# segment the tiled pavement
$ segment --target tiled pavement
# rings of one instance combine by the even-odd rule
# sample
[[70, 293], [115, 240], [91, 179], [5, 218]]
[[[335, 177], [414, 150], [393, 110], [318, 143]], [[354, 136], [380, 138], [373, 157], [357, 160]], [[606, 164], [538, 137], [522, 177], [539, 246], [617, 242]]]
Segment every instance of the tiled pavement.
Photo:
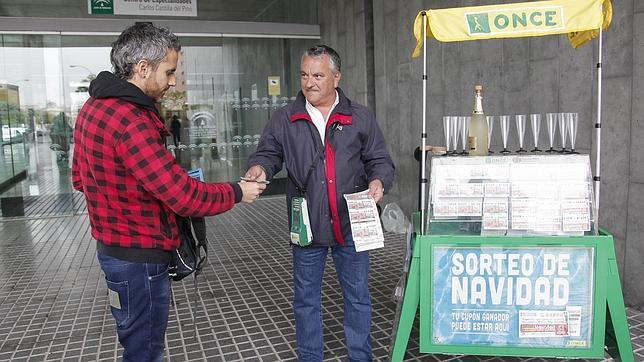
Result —
[[[188, 281], [173, 284], [174, 301], [167, 333], [166, 359], [172, 361], [280, 361], [295, 360], [294, 327], [291, 306], [291, 258], [286, 235], [285, 203], [283, 197], [266, 197], [251, 205], [239, 205], [231, 212], [207, 219], [210, 248], [209, 264], [200, 282], [200, 292], [197, 296]], [[115, 361], [121, 354], [108, 306], [106, 286], [95, 256], [95, 245], [90, 236], [87, 214], [73, 216], [6, 220], [0, 222], [0, 361], [75, 361]], [[392, 299], [392, 292], [400, 277], [405, 249], [403, 236], [386, 234], [386, 248], [372, 252], [371, 287], [373, 303], [373, 336], [374, 358], [386, 362], [396, 306]], [[324, 282], [323, 307], [325, 330], [325, 361], [343, 361], [347, 359], [343, 340], [341, 296], [330, 257]], [[517, 361], [519, 358], [481, 358], [469, 356], [437, 356], [421, 355], [418, 350], [418, 331], [414, 328], [406, 357], [407, 361], [459, 360], [468, 361]], [[644, 361], [644, 313], [627, 309], [636, 361]], [[191, 318], [190, 304], [196, 312], [196, 335]]]

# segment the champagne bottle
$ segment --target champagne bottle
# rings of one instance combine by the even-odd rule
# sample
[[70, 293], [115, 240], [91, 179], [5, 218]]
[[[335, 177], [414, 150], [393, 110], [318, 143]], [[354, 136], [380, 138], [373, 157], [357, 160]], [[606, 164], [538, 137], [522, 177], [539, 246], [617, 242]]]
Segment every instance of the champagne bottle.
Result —
[[475, 92], [475, 101], [474, 108], [470, 123], [468, 139], [469, 155], [474, 156], [484, 156], [488, 155], [488, 128], [485, 115], [484, 114], [482, 106], [482, 86], [477, 84], [474, 88]]

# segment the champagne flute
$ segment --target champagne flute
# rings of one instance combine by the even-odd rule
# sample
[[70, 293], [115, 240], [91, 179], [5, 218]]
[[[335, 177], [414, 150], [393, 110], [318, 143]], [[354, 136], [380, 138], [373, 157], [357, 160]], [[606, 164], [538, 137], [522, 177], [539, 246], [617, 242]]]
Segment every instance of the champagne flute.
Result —
[[561, 113], [561, 112], [557, 114], [558, 121], [558, 125], [561, 142], [562, 148], [559, 152], [562, 153], [566, 153], [568, 152], [565, 147], [566, 143], [567, 127], [565, 119], [566, 115], [566, 113]]
[[574, 154], [578, 154], [579, 153], [575, 151], [575, 145], [576, 137], [578, 122], [578, 113], [567, 113], [567, 128], [569, 132], [570, 139], [571, 145], [571, 149], [570, 153]]
[[469, 133], [469, 127], [471, 119], [471, 117], [467, 116], [463, 116], [465, 117], [460, 117], [462, 123], [461, 124], [461, 140], [463, 151], [462, 149], [461, 155], [467, 155], [469, 154], [468, 149], [468, 144], [467, 144]]
[[557, 114], [555, 113], [547, 113], [546, 116], [547, 126], [549, 141], [549, 148], [546, 152], [550, 153], [555, 152], [554, 148], [553, 147], [556, 130]]
[[490, 150], [491, 140], [491, 136], [494, 124], [494, 116], [486, 116], [486, 120], [488, 128], [488, 153], [494, 153]]
[[450, 149], [451, 129], [451, 124], [450, 120], [451, 116], [443, 116], [444, 136], [445, 136], [446, 146], [446, 153], [443, 155], [447, 155], [450, 153]]
[[510, 120], [511, 116], [507, 115], [504, 115], [500, 116], [500, 123], [502, 134], [503, 150], [500, 152], [504, 154], [509, 154], [510, 152], [507, 148], [507, 144], [508, 136], [510, 125]]
[[543, 151], [538, 148], [538, 142], [540, 130], [541, 116], [541, 114], [531, 114], [530, 117], [532, 129], [533, 139], [535, 147], [534, 148], [531, 152], [541, 152]]
[[453, 149], [451, 154], [452, 156], [457, 155], [458, 141], [458, 136], [460, 132], [460, 123], [457, 116], [452, 116], [450, 117], [451, 127], [451, 133], [452, 139]]
[[517, 153], [522, 153], [527, 152], [523, 147], [524, 135], [525, 131], [526, 115], [515, 115], [515, 121], [518, 135], [519, 139], [519, 143], [520, 147], [517, 151]]

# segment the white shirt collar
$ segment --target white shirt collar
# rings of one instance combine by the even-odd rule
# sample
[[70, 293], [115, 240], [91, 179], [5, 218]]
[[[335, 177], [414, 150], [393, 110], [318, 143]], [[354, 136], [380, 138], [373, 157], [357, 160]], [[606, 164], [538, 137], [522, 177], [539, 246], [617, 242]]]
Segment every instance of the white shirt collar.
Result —
[[331, 115], [335, 107], [339, 102], [339, 95], [336, 89], [336, 95], [335, 100], [325, 120], [321, 112], [315, 107], [305, 98], [306, 105], [306, 109], [310, 116], [320, 135], [322, 142], [324, 143], [325, 134], [326, 128], [326, 124], [330, 115]]

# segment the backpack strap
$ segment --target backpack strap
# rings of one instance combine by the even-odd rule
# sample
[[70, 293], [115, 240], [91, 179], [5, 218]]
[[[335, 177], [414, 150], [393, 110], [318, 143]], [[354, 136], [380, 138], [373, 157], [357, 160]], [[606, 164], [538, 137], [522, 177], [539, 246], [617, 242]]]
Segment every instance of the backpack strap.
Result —
[[207, 259], [208, 249], [208, 243], [206, 235], [206, 228], [205, 219], [202, 217], [189, 217], [192, 233], [196, 242], [194, 253], [195, 251], [195, 258], [194, 273], [192, 273], [193, 279], [194, 294], [191, 302], [188, 297], [189, 302], [188, 303], [191, 314], [194, 331], [194, 338], [198, 337], [198, 330], [196, 324], [196, 311], [192, 304], [196, 307], [199, 303], [199, 299], [200, 297], [198, 289], [198, 282], [197, 278], [201, 271]]
[[[207, 259], [208, 253], [208, 243], [206, 235], [206, 228], [205, 219], [202, 217], [191, 217], [190, 219], [192, 224], [193, 234], [196, 240], [196, 247], [195, 254], [196, 258], [195, 265], [195, 274], [199, 274], [201, 271], [203, 266]], [[201, 254], [203, 249], [203, 255]]]

